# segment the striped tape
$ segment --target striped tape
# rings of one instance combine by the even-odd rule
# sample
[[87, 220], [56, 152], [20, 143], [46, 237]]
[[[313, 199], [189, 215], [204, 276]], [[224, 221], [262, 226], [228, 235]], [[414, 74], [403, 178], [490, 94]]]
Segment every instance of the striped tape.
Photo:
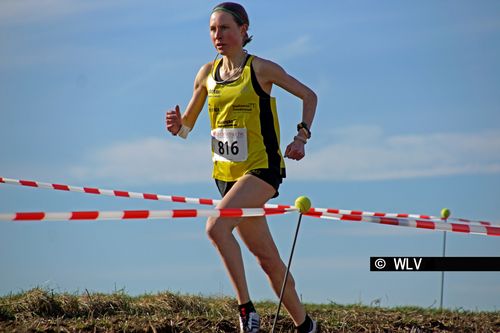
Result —
[[113, 190], [90, 187], [83, 187], [60, 184], [56, 184], [27, 180], [20, 180], [0, 177], [0, 183], [46, 189], [92, 194], [117, 197], [141, 199], [174, 202], [195, 204], [202, 205], [215, 205], [221, 200], [217, 200], [198, 198], [192, 198], [180, 196], [161, 195], [157, 194], [133, 192], [120, 190]]
[[351, 210], [347, 210], [327, 208], [311, 208], [310, 213], [325, 213], [332, 214], [347, 215], [367, 217], [376, 217], [413, 219], [433, 221], [436, 222], [441, 222], [445, 221], [450, 222], [454, 222], [472, 224], [477, 224], [485, 226], [495, 226], [495, 224], [490, 222], [484, 221], [470, 220], [459, 218], [453, 218], [443, 219], [440, 217], [427, 215], [396, 213], [372, 212], [365, 211]]
[[[59, 221], [106, 220], [157, 219], [192, 218], [203, 217], [230, 217], [234, 218], [284, 214], [295, 210], [291, 209], [259, 208], [236, 209], [228, 209], [196, 210], [195, 209], [177, 210], [163, 210], [159, 211], [141, 210], [109, 211], [85, 211], [63, 212], [30, 212], [4, 213], [0, 214], [0, 221], [11, 221], [15, 222], [28, 221]], [[441, 221], [432, 221], [409, 218], [395, 218], [387, 217], [338, 214], [311, 210], [303, 215], [314, 217], [341, 221], [360, 222], [365, 222], [396, 226], [410, 227], [431, 230], [436, 230], [493, 236], [500, 236], [500, 227], [473, 225], [454, 223], [448, 223]]]
[[[439, 217], [428, 215], [394, 213], [372, 212], [353, 210], [346, 210], [327, 208], [312, 208], [305, 215], [351, 221], [362, 221], [382, 224], [406, 226], [429, 229], [483, 234], [488, 235], [498, 235], [499, 226], [490, 222], [464, 219], [460, 218], [449, 218], [445, 221]], [[203, 205], [217, 205], [221, 200], [198, 198], [193, 198], [182, 196], [165, 195], [146, 193], [133, 192], [120, 190], [112, 190], [89, 187], [81, 187], [68, 185], [47, 183], [29, 180], [20, 180], [0, 177], [0, 183], [38, 188], [111, 196], [120, 197], [194, 204]], [[293, 210], [298, 210], [293, 206], [289, 205], [269, 204], [265, 204], [264, 209]]]
[[[202, 198], [195, 198], [183, 196], [171, 195], [163, 195], [159, 194], [135, 192], [120, 190], [103, 189], [92, 187], [83, 187], [61, 184], [57, 184], [28, 180], [22, 180], [0, 177], [0, 183], [37, 188], [91, 194], [118, 197], [161, 201], [192, 204], [203, 205], [207, 205], [216, 206], [221, 200]], [[266, 203], [265, 208], [274, 208], [281, 209], [294, 208], [294, 206], [289, 205], [267, 204]]]
[[330, 212], [323, 212], [312, 209], [310, 211], [304, 214], [305, 215], [319, 218], [356, 222], [367, 222], [387, 225], [409, 227], [423, 229], [436, 230], [484, 235], [491, 236], [500, 236], [500, 227], [480, 225], [476, 225], [456, 223], [452, 222], [450, 223], [440, 220], [433, 221], [408, 217], [402, 218], [379, 216], [364, 216], [360, 214], [355, 215], [349, 214], [342, 214]]
[[[55, 184], [28, 180], [22, 180], [0, 177], [0, 183], [38, 188], [66, 191], [101, 195], [119, 197], [163, 201], [204, 205], [210, 205], [214, 206], [218, 204], [220, 200], [201, 198], [194, 198], [182, 196], [153, 194], [118, 190], [113, 190], [90, 187], [83, 187], [59, 184]], [[441, 217], [426, 215], [376, 212], [371, 212], [352, 210], [345, 210], [329, 208], [313, 208], [312, 210], [316, 212], [323, 212], [346, 215], [357, 215], [369, 217], [373, 216], [377, 217], [400, 218], [420, 219], [434, 221], [442, 221]], [[476, 224], [487, 226], [495, 226], [492, 222], [471, 220], [459, 218], [448, 218], [447, 222], [454, 222]], [[264, 208], [274, 208], [283, 209], [296, 207], [290, 205], [266, 204]]]
[[139, 219], [163, 219], [186, 218], [209, 217], [230, 217], [234, 218], [243, 217], [251, 217], [284, 214], [294, 210], [259, 208], [226, 208], [224, 209], [198, 210], [193, 209], [177, 210], [161, 210], [157, 211], [147, 210], [104, 211], [84, 211], [62, 212], [27, 212], [5, 213], [0, 213], [0, 221], [63, 221], [86, 220], [116, 220]]

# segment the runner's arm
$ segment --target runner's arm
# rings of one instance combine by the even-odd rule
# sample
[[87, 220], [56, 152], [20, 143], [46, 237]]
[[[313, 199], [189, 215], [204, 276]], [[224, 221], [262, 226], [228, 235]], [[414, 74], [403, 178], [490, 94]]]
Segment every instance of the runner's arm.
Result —
[[185, 111], [181, 117], [180, 114], [180, 109], [177, 105], [174, 110], [167, 111], [166, 118], [167, 130], [175, 135], [178, 133], [182, 125], [183, 125], [191, 129], [193, 128], [200, 113], [206, 101], [207, 95], [206, 81], [211, 69], [211, 62], [201, 67], [196, 76], [194, 83], [193, 93], [189, 103]]
[[[311, 128], [315, 113], [317, 104], [317, 95], [308, 87], [290, 75], [280, 66], [270, 61], [258, 58], [256, 58], [255, 69], [259, 83], [266, 92], [270, 93], [273, 83], [299, 98], [303, 100], [302, 117], [302, 122], [306, 123], [309, 129]], [[287, 147], [285, 151], [285, 157], [296, 160], [301, 160], [305, 155], [305, 144], [308, 138], [304, 131], [299, 131], [294, 139]]]
[[311, 89], [287, 73], [282, 67], [275, 63], [261, 58], [256, 58], [255, 67], [256, 72], [259, 82], [266, 91], [270, 92], [273, 83], [299, 98], [303, 100], [302, 121], [304, 122], [311, 128], [315, 113], [317, 104], [317, 96]]

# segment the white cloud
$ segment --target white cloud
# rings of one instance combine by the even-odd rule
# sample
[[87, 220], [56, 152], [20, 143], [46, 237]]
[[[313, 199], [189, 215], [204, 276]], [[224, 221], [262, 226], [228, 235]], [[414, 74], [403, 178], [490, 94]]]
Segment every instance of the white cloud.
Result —
[[386, 134], [380, 128], [371, 126], [357, 126], [334, 131], [331, 136], [333, 142], [317, 150], [310, 152], [302, 162], [296, 163], [288, 163], [289, 173], [292, 179], [341, 181], [360, 181], [383, 180], [428, 177], [475, 174], [500, 173], [500, 131], [487, 131], [479, 133], [449, 133], [394, 135]]
[[143, 138], [131, 142], [119, 143], [102, 148], [88, 155], [79, 166], [69, 168], [72, 176], [82, 180], [94, 179], [115, 181], [124, 185], [137, 184], [182, 183], [204, 182], [211, 177], [211, 166], [210, 143], [203, 141], [185, 141], [154, 138]]
[[[370, 126], [356, 126], [336, 130], [328, 136], [332, 143], [309, 153], [302, 162], [287, 161], [288, 174], [291, 180], [354, 181], [366, 181], [461, 175], [500, 173], [500, 133], [492, 131], [477, 133], [450, 133], [391, 135], [383, 132], [381, 128]], [[210, 144], [205, 141], [185, 141], [156, 138], [142, 138], [134, 141], [113, 144], [99, 149], [89, 155], [77, 166], [70, 168], [71, 174], [81, 180], [108, 180], [123, 184], [194, 183], [207, 181], [210, 177], [211, 169]]]

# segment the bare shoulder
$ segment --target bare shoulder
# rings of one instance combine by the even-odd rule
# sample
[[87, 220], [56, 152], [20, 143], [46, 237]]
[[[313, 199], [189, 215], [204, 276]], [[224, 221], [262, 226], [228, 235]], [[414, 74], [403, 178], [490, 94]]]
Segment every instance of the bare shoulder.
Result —
[[200, 86], [205, 86], [206, 79], [210, 73], [212, 68], [212, 62], [211, 62], [204, 64], [199, 70], [196, 76], [195, 83], [195, 85]]
[[258, 57], [255, 57], [253, 62], [254, 66], [254, 70], [256, 74], [258, 80], [262, 87], [266, 92], [270, 93], [273, 84], [278, 84], [276, 85], [282, 86], [284, 82], [288, 79], [288, 75], [284, 69], [279, 65], [275, 62]]
[[254, 66], [254, 70], [255, 70], [257, 74], [265, 73], [269, 73], [284, 72], [284, 70], [281, 66], [274, 62], [266, 59], [255, 56], [253, 62]]
[[198, 72], [197, 77], [204, 78], [205, 78], [210, 74], [212, 67], [212, 62], [210, 62], [203, 65]]

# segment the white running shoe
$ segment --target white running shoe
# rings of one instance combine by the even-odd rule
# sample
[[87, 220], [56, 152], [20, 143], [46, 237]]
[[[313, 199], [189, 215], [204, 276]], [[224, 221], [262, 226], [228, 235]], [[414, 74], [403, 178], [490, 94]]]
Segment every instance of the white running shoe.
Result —
[[313, 327], [312, 328], [309, 332], [310, 333], [320, 333], [320, 329], [319, 326], [316, 321], [313, 320], [312, 323], [313, 323]]
[[240, 332], [243, 333], [258, 333], [260, 329], [260, 318], [257, 312], [251, 312], [246, 316], [242, 317], [242, 316], [239, 317], [240, 321]]
[[[310, 333], [319, 333], [321, 332], [320, 327], [316, 321], [312, 320], [312, 328], [307, 332]], [[297, 331], [298, 333], [298, 328]]]

